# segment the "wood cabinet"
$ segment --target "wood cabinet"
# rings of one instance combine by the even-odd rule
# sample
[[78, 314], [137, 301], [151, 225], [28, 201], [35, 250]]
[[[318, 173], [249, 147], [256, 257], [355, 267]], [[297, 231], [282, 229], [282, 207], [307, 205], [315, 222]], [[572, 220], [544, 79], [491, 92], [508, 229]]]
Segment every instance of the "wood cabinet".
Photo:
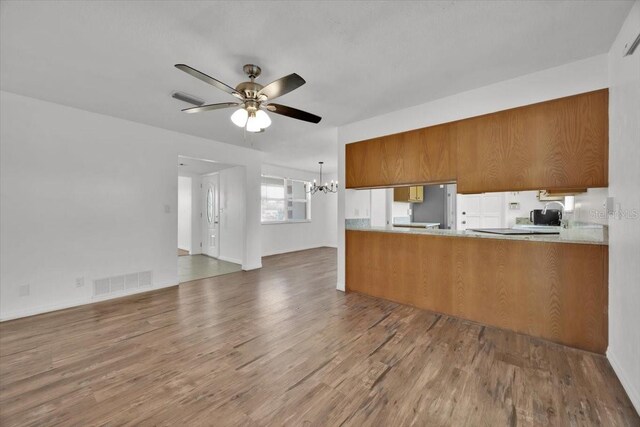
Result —
[[350, 144], [346, 144], [346, 188], [360, 188], [383, 187], [414, 184], [453, 182], [456, 178], [456, 151], [455, 127], [449, 124], [445, 124], [427, 128], [419, 129]]
[[458, 121], [381, 137], [346, 145], [346, 188], [371, 188], [433, 183], [457, 182], [458, 193], [535, 190], [570, 190], [608, 186], [608, 89], [596, 91], [512, 109]]
[[604, 245], [558, 243], [361, 231], [348, 230], [346, 234], [346, 286], [348, 291], [354, 291], [507, 329], [593, 352], [604, 353], [607, 347], [607, 285], [608, 247]]
[[422, 203], [424, 200], [424, 186], [412, 186], [410, 187], [398, 187], [394, 188], [394, 201], [399, 202]]
[[468, 119], [457, 122], [457, 192], [462, 193], [471, 193], [505, 191], [571, 189], [608, 186], [608, 89], [597, 91], [531, 105]]

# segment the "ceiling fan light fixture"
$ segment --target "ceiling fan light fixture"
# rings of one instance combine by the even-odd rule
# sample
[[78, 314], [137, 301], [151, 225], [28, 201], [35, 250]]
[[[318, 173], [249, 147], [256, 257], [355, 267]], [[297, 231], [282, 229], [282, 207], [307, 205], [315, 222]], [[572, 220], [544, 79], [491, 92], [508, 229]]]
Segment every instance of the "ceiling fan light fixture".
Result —
[[258, 126], [262, 129], [266, 129], [270, 126], [272, 122], [270, 118], [266, 112], [262, 110], [258, 110], [255, 114], [255, 118], [258, 122]]
[[256, 117], [256, 113], [251, 113], [247, 121], [246, 126], [246, 130], [249, 132], [259, 132], [263, 129], [260, 126], [259, 121]]
[[242, 102], [227, 102], [202, 105], [203, 101], [193, 98], [186, 102], [191, 102], [199, 106], [181, 110], [186, 113], [195, 113], [230, 108], [239, 108], [231, 116], [232, 123], [248, 132], [262, 132], [272, 124], [270, 116], [263, 110], [265, 109], [276, 114], [315, 124], [320, 123], [321, 117], [301, 110], [283, 105], [270, 103], [271, 101], [292, 91], [305, 84], [305, 80], [297, 74], [293, 73], [276, 80], [264, 86], [254, 81], [261, 73], [260, 67], [252, 64], [247, 64], [242, 68], [250, 80], [238, 84], [235, 88], [220, 81], [185, 64], [175, 64], [176, 68], [206, 83], [239, 99]]
[[249, 115], [246, 109], [242, 108], [241, 108], [237, 110], [231, 115], [231, 120], [236, 126], [241, 127], [245, 127], [246, 124], [247, 126], [248, 117]]

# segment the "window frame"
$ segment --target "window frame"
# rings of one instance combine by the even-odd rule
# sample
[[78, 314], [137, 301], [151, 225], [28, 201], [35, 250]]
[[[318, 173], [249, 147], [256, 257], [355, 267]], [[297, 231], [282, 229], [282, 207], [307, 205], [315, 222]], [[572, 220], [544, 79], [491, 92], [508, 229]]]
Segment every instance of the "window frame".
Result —
[[[284, 224], [309, 223], [312, 221], [311, 212], [311, 193], [306, 192], [307, 186], [311, 183], [305, 180], [278, 176], [261, 174], [261, 225]], [[263, 203], [265, 200], [284, 201], [285, 207], [285, 220], [264, 220], [262, 216]], [[284, 199], [263, 197], [262, 198], [263, 178], [275, 179], [282, 180], [284, 191]], [[290, 202], [306, 203], [306, 219], [288, 219], [289, 205]], [[290, 198], [287, 189], [288, 189], [289, 183], [298, 182], [303, 183], [305, 189], [305, 199], [294, 198], [292, 193]]]

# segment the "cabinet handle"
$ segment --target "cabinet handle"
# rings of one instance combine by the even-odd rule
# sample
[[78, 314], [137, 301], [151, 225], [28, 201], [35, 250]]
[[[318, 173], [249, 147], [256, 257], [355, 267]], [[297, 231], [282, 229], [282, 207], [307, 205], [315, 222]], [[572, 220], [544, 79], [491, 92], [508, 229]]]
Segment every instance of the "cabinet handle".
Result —
[[466, 221], [462, 221], [462, 224], [466, 224]]
[[465, 213], [463, 210], [462, 215], [466, 215], [466, 211]]

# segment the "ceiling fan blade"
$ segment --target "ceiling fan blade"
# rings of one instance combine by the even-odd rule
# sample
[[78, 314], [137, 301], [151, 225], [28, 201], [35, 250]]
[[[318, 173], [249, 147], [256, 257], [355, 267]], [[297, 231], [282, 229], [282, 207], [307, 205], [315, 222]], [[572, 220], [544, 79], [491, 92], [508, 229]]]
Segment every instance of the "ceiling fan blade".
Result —
[[227, 102], [229, 103], [220, 103], [204, 105], [196, 107], [193, 107], [181, 110], [182, 112], [189, 113], [195, 113], [214, 110], [232, 107], [241, 105], [241, 103]]
[[272, 82], [259, 91], [257, 96], [264, 95], [270, 100], [271, 100], [290, 92], [296, 89], [306, 83], [304, 79], [296, 73], [291, 74]]
[[283, 105], [270, 103], [266, 108], [270, 111], [274, 113], [283, 115], [289, 117], [317, 124], [321, 121], [322, 117], [307, 112]]
[[188, 74], [201, 80], [240, 99], [243, 99], [242, 95], [233, 88], [220, 81], [205, 74], [185, 64], [175, 64], [175, 67]]

